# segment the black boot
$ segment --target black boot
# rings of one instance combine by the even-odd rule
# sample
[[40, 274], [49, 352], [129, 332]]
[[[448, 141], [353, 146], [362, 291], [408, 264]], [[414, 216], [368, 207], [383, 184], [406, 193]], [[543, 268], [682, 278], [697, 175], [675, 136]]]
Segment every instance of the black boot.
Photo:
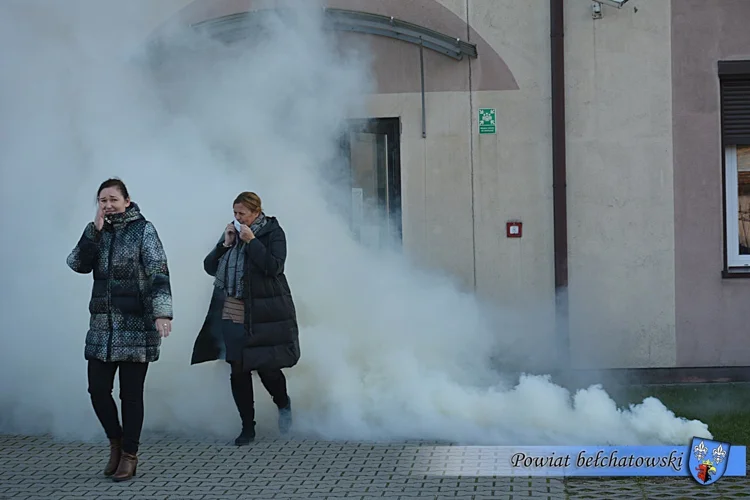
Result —
[[279, 413], [278, 422], [280, 434], [284, 436], [288, 435], [292, 426], [292, 416], [291, 401], [292, 400], [288, 399], [287, 407], [279, 408]]
[[240, 446], [246, 445], [254, 440], [255, 436], [254, 407], [252, 384], [249, 373], [230, 374], [232, 394], [242, 421], [242, 432], [235, 440], [235, 445]]
[[242, 431], [239, 436], [235, 440], [235, 445], [240, 446], [245, 446], [251, 443], [255, 438], [255, 431], [254, 426], [248, 428], [243, 425]]

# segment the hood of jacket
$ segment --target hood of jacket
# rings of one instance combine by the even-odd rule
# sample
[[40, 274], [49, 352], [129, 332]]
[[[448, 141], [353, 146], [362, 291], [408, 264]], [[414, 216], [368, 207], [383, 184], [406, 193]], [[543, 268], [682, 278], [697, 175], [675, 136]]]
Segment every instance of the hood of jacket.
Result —
[[106, 224], [116, 228], [122, 227], [128, 224], [144, 218], [137, 203], [131, 202], [125, 211], [120, 213], [105, 215], [104, 219]]

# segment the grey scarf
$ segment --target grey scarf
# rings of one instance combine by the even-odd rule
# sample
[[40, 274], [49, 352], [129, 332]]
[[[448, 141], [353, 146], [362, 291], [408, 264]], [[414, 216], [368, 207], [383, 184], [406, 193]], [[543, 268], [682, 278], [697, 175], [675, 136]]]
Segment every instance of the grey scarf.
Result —
[[[244, 276], [245, 252], [247, 243], [241, 240], [238, 233], [234, 243], [229, 250], [220, 258], [215, 278], [214, 286], [225, 290], [227, 296], [238, 298], [244, 298]], [[251, 231], [255, 234], [267, 223], [267, 219], [264, 213], [262, 212], [250, 226]]]

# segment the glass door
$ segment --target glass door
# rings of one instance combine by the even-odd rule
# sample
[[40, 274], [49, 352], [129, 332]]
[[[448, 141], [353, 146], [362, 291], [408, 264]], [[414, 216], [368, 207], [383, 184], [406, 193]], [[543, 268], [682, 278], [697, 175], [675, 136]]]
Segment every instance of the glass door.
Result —
[[399, 119], [369, 119], [352, 121], [345, 141], [348, 159], [351, 196], [350, 217], [352, 234], [357, 241], [371, 248], [383, 249], [396, 242], [400, 247], [401, 237], [401, 216], [399, 142]]

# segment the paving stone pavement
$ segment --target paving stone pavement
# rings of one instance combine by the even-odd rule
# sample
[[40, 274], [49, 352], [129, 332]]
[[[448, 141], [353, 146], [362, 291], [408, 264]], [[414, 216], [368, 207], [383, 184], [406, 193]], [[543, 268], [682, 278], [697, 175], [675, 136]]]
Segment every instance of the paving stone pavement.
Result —
[[703, 498], [750, 498], [750, 480], [746, 478], [723, 478], [709, 487], [700, 487], [689, 478], [654, 478], [587, 479], [480, 477], [459, 476], [460, 471], [431, 470], [418, 456], [426, 448], [445, 445], [445, 443], [394, 443], [338, 442], [260, 438], [249, 447], [237, 448], [230, 443], [165, 436], [145, 436], [139, 455], [138, 476], [129, 482], [115, 483], [101, 475], [101, 471], [108, 455], [106, 443], [59, 442], [48, 437], [0, 435], [0, 500], [40, 499], [49, 500], [204, 499], [323, 499], [327, 498], [394, 499], [428, 498], [435, 499], [528, 499]]

